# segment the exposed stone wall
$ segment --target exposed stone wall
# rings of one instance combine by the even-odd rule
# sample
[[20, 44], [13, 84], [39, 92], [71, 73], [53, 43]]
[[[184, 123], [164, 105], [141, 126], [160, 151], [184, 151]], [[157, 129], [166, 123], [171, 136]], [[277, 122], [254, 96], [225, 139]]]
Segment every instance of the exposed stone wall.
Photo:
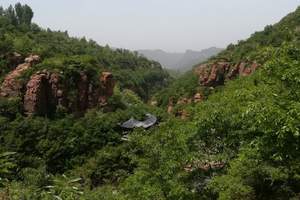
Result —
[[212, 87], [218, 86], [219, 85], [223, 85], [226, 80], [230, 80], [235, 78], [239, 76], [248, 76], [255, 72], [259, 66], [257, 63], [248, 63], [242, 62], [237, 64], [233, 64], [228, 62], [215, 62], [217, 63], [205, 64], [201, 65], [195, 68], [194, 72], [199, 76], [199, 84], [203, 86]]
[[11, 72], [6, 76], [0, 88], [0, 96], [8, 98], [11, 97], [19, 97], [23, 98], [23, 103], [25, 114], [30, 115], [47, 115], [55, 112], [57, 106], [62, 106], [70, 111], [80, 115], [84, 113], [88, 108], [92, 108], [98, 105], [103, 106], [107, 105], [108, 100], [113, 94], [115, 83], [112, 73], [108, 72], [103, 72], [99, 78], [99, 85], [97, 86], [92, 84], [89, 76], [83, 72], [81, 72], [79, 81], [76, 83], [77, 97], [71, 99], [68, 96], [68, 85], [62, 81], [60, 74], [54, 72], [50, 72], [46, 70], [37, 72], [32, 75], [27, 83], [23, 83], [19, 81], [19, 77], [27, 70], [40, 61], [39, 55], [32, 55], [25, 59], [25, 63], [19, 65]]
[[106, 105], [107, 103], [108, 98], [113, 95], [113, 91], [115, 86], [115, 81], [112, 74], [109, 72], [103, 72], [100, 77], [100, 84], [101, 84], [99, 92], [99, 99], [98, 101], [100, 105]]
[[50, 86], [48, 80], [47, 74], [43, 73], [39, 73], [32, 75], [30, 80], [27, 84], [26, 88], [26, 92], [24, 98], [24, 109], [27, 115], [34, 115], [32, 114], [43, 115], [47, 114], [51, 111], [48, 110], [51, 108], [50, 103], [51, 93], [49, 92], [50, 88]]
[[21, 92], [22, 89], [24, 85], [22, 83], [19, 79], [25, 71], [32, 67], [32, 66], [40, 61], [40, 57], [36, 55], [32, 55], [25, 59], [25, 63], [21, 64], [20, 64], [4, 78], [4, 80], [1, 85], [0, 90], [0, 96], [3, 97], [18, 97], [22, 95]]
[[[103, 106], [107, 105], [107, 99], [113, 95], [113, 91], [115, 84], [112, 74], [108, 72], [103, 72], [100, 77], [99, 80], [102, 85], [98, 88], [93, 88], [89, 77], [84, 73], [80, 73], [80, 79], [77, 84], [77, 99], [68, 99], [67, 97], [68, 91], [66, 90], [67, 86], [65, 86], [61, 83], [59, 75], [55, 73], [43, 72], [37, 72], [36, 74], [32, 75], [30, 80], [27, 85], [26, 89], [26, 93], [24, 99], [24, 109], [27, 115], [43, 115], [48, 114], [55, 111], [55, 108], [59, 105], [63, 106], [77, 115], [81, 115], [89, 108], [94, 107], [98, 105]], [[94, 98], [98, 98], [98, 102]], [[65, 103], [69, 101], [69, 104]]]
[[[226, 80], [231, 80], [239, 76], [243, 77], [244, 76], [248, 76], [255, 72], [259, 67], [260, 65], [255, 62], [251, 63], [242, 62], [235, 64], [225, 61], [221, 61], [219, 62], [202, 64], [195, 68], [194, 72], [199, 78], [199, 85], [206, 87], [215, 87], [224, 84]], [[187, 98], [183, 97], [174, 102], [173, 98], [169, 98], [169, 103], [167, 109], [167, 113], [174, 114], [184, 120], [189, 118], [189, 114], [185, 109], [178, 110], [174, 113], [174, 105], [185, 105], [193, 103], [198, 103], [204, 101], [204, 95], [198, 91], [192, 98]]]

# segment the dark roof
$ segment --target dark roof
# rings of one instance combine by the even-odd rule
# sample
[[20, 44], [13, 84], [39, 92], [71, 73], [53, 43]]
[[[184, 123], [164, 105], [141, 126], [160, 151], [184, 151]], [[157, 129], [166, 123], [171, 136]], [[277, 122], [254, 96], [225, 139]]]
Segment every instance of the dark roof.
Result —
[[146, 117], [144, 121], [140, 121], [133, 118], [132, 118], [125, 122], [121, 124], [121, 127], [124, 128], [130, 129], [137, 128], [141, 127], [146, 129], [154, 125], [157, 121], [157, 117], [148, 113], [147, 115], [146, 113]]

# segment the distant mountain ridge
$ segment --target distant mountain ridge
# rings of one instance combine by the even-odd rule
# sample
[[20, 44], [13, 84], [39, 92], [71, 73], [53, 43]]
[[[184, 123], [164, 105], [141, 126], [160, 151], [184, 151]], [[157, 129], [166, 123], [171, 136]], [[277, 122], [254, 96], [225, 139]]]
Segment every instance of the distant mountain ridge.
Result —
[[174, 53], [166, 52], [162, 50], [159, 49], [155, 50], [138, 50], [138, 53], [146, 57], [147, 58], [161, 63], [162, 66], [168, 69], [172, 69], [176, 70], [185, 71], [192, 69], [193, 66], [210, 58], [211, 57], [216, 55], [224, 49], [213, 47], [199, 51], [190, 50], [186, 50], [186, 52], [182, 53]]

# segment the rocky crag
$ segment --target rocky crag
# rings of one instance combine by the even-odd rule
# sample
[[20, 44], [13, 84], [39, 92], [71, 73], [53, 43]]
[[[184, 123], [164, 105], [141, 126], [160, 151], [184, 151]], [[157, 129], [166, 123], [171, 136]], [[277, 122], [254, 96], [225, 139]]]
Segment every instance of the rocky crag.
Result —
[[[68, 86], [62, 79], [61, 75], [58, 73], [45, 70], [33, 73], [28, 82], [21, 81], [20, 79], [25, 72], [41, 61], [39, 55], [31, 55], [25, 59], [24, 63], [20, 64], [11, 71], [4, 79], [0, 87], [0, 98], [21, 98], [25, 115], [47, 115], [53, 112], [60, 106], [73, 113], [82, 114], [88, 109], [98, 106], [106, 106], [109, 98], [113, 95], [113, 93], [115, 82], [113, 75], [109, 72], [102, 72], [98, 79], [99, 84], [96, 86], [92, 84], [91, 78], [84, 72], [80, 72], [80, 78], [76, 85], [76, 95], [75, 99], [70, 99], [69, 95]], [[19, 54], [15, 53], [14, 55], [19, 57]], [[12, 57], [11, 60], [15, 60]]]

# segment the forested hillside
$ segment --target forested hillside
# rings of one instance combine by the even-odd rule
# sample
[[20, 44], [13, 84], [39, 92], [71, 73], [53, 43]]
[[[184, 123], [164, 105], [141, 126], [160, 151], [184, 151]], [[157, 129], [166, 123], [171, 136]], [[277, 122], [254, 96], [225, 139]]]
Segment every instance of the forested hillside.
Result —
[[[31, 23], [33, 13], [30, 7], [17, 4], [15, 10], [12, 6], [5, 10], [1, 7], [0, 12], [0, 24], [1, 50], [0, 54], [1, 58], [1, 78], [14, 68], [16, 64], [12, 54], [17, 53], [23, 58], [31, 54], [36, 54], [42, 59], [40, 66], [36, 67], [35, 71], [48, 66], [54, 70], [57, 68], [75, 70], [81, 66], [88, 68], [90, 66], [96, 70], [101, 71], [107, 70], [113, 73], [115, 78], [120, 85], [121, 89], [125, 88], [134, 90], [139, 96], [146, 100], [154, 90], [167, 84], [168, 76], [162, 69], [159, 63], [149, 61], [145, 58], [139, 56], [135, 53], [122, 49], [113, 50], [107, 46], [103, 47], [98, 45], [95, 41], [82, 38], [73, 38], [69, 37], [67, 31], [63, 32], [59, 31], [53, 31], [49, 29], [45, 30], [35, 24]], [[78, 63], [73, 66], [69, 63]]]
[[[242, 199], [248, 200], [261, 199], [300, 199], [300, 157], [299, 152], [300, 132], [300, 46], [299, 42], [300, 8], [290, 14], [277, 24], [267, 27], [264, 31], [253, 34], [249, 39], [236, 45], [229, 45], [227, 49], [207, 62], [201, 64], [165, 88], [159, 91], [161, 83], [169, 83], [169, 76], [163, 71], [158, 63], [154, 63], [125, 50], [114, 51], [107, 47], [100, 47], [95, 42], [70, 38], [63, 32], [46, 31], [31, 23], [32, 13], [30, 7], [19, 5], [1, 10], [0, 25], [1, 35], [1, 73], [2, 81], [0, 105], [0, 199], [37, 199], [96, 200], [100, 199], [113, 200], [168, 200], [219, 199], [223, 200]], [[137, 128], [128, 130], [121, 128], [120, 124], [133, 117], [141, 120], [146, 113], [151, 113], [158, 117], [158, 123], [149, 129]], [[55, 105], [50, 111], [41, 109], [42, 102], [47, 102], [48, 108]], [[28, 113], [29, 108], [39, 112]], [[145, 104], [148, 99], [153, 106]], [[92, 102], [92, 106], [83, 103]]]

